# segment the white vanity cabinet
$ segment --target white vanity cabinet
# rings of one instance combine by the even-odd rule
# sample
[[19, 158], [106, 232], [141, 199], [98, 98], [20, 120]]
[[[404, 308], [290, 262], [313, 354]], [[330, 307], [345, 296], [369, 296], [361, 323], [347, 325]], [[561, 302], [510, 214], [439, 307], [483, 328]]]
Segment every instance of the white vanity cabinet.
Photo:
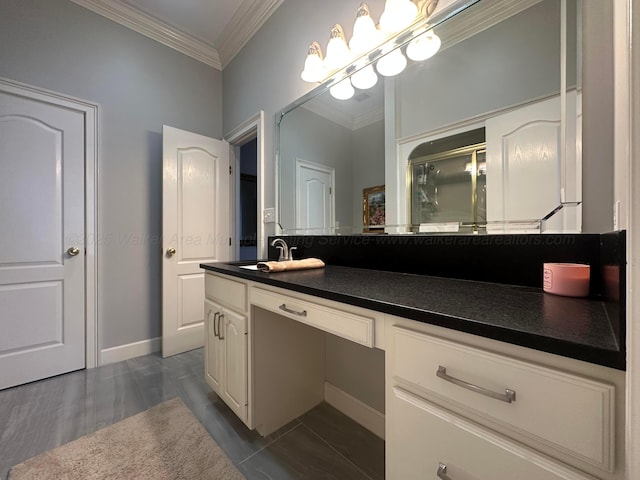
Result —
[[[622, 443], [619, 396], [623, 390], [624, 376], [620, 372], [559, 357], [548, 366], [543, 363], [555, 356], [484, 339], [482, 348], [477, 348], [470, 335], [447, 332], [449, 338], [439, 337], [446, 330], [399, 319], [387, 318], [386, 392], [387, 479], [419, 478], [517, 480], [566, 479], [622, 479], [621, 459], [615, 456]], [[486, 350], [507, 345], [508, 355], [499, 350]], [[511, 356], [523, 352], [528, 358]]]
[[326, 342], [329, 334], [351, 341], [358, 348], [377, 348], [385, 351], [384, 384], [385, 406], [383, 432], [386, 443], [386, 480], [434, 479], [469, 480], [624, 480], [624, 420], [625, 376], [623, 371], [371, 310], [269, 284], [208, 271], [205, 278], [206, 360], [206, 380], [247, 426], [266, 436], [327, 399]]
[[248, 409], [248, 346], [246, 284], [207, 273], [205, 283], [205, 373], [206, 381], [218, 395], [236, 414], [245, 423], [249, 426]]
[[308, 411], [325, 399], [326, 379], [325, 359], [326, 353], [325, 340], [328, 333], [369, 348], [383, 348], [384, 314], [321, 298], [213, 272], [207, 271], [205, 278], [205, 314], [206, 330], [205, 353], [205, 380], [226, 404], [251, 428], [266, 436]]
[[438, 478], [456, 480], [557, 480], [562, 479], [585, 480], [594, 478], [546, 458], [533, 450], [509, 440], [461, 416], [455, 414], [403, 389], [396, 387], [392, 390], [393, 399], [387, 408], [393, 412], [387, 431], [387, 459], [390, 463], [387, 478], [398, 479], [433, 479]]

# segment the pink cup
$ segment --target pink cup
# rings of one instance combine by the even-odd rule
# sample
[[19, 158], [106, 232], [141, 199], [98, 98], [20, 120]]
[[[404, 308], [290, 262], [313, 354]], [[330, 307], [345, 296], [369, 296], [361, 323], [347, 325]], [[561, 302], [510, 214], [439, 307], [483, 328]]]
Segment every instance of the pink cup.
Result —
[[544, 263], [543, 268], [543, 290], [548, 293], [565, 296], [578, 297], [587, 297], [589, 294], [590, 270], [590, 266], [585, 264], [569, 263]]

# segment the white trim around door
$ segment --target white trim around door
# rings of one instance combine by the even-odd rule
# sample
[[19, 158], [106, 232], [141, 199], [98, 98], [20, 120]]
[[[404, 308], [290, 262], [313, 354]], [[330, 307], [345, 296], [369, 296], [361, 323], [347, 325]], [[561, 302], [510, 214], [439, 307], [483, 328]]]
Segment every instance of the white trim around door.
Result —
[[85, 135], [85, 284], [85, 308], [86, 335], [85, 344], [85, 368], [93, 368], [99, 365], [98, 353], [100, 352], [98, 332], [97, 297], [97, 274], [98, 270], [97, 259], [98, 238], [97, 215], [98, 198], [97, 175], [97, 167], [99, 155], [98, 128], [99, 114], [99, 105], [91, 102], [26, 84], [0, 77], [0, 90], [60, 106], [80, 112], [84, 115]]
[[[264, 156], [264, 111], [261, 110], [225, 135], [224, 138], [232, 147], [238, 147], [250, 140], [256, 137], [257, 141], [257, 172], [258, 176], [257, 191], [257, 210], [258, 214], [257, 225], [257, 250], [258, 258], [267, 258], [266, 243], [264, 233], [264, 226], [262, 215], [265, 203], [264, 197], [265, 193]], [[239, 179], [239, 172], [236, 167], [235, 174]], [[232, 231], [235, 232], [236, 228], [232, 224]]]

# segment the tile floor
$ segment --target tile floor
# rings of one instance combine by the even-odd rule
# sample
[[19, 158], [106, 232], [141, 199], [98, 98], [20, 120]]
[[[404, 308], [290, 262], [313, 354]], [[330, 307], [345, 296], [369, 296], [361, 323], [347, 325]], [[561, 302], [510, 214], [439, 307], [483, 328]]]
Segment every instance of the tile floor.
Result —
[[0, 479], [5, 479], [11, 466], [35, 455], [133, 415], [161, 402], [179, 396], [248, 479], [290, 480], [301, 479], [379, 480], [384, 478], [384, 442], [324, 402], [276, 432], [264, 438], [244, 425], [211, 390], [204, 380], [203, 350], [199, 349], [163, 360], [157, 353], [89, 370], [83, 370], [0, 391]]

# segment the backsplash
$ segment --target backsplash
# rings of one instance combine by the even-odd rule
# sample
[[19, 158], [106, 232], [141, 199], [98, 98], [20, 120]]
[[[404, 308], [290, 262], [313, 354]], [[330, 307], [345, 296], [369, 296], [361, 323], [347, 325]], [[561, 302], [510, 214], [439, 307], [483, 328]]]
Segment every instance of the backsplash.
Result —
[[[344, 266], [472, 280], [542, 288], [542, 271], [544, 262], [561, 262], [584, 263], [591, 265], [590, 297], [614, 296], [612, 289], [621, 292], [611, 284], [614, 278], [619, 282], [623, 281], [625, 258], [625, 231], [602, 234], [562, 234], [498, 235], [465, 236], [461, 235], [357, 235], [335, 236], [283, 236], [288, 244], [297, 247], [293, 258], [317, 257], [332, 265]], [[277, 258], [277, 250], [269, 246], [269, 259]], [[609, 280], [605, 287], [604, 274], [606, 265]], [[617, 268], [619, 276], [613, 271]]]
[[603, 286], [602, 296], [607, 313], [610, 319], [619, 319], [619, 323], [612, 320], [611, 325], [622, 352], [626, 351], [626, 237], [624, 231], [609, 233], [601, 235], [601, 267]]

